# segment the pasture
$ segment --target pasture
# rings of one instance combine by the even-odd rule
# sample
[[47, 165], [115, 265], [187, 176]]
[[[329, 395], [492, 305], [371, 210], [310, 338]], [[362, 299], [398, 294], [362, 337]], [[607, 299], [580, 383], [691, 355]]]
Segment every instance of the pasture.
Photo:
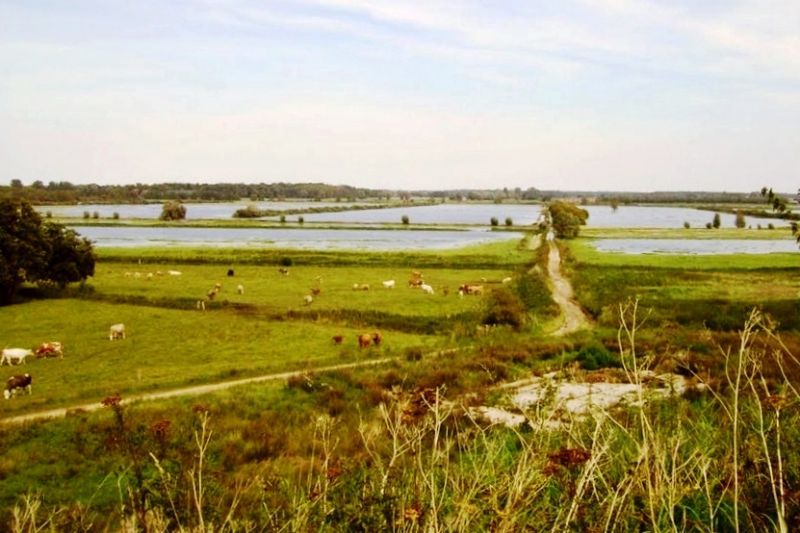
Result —
[[[271, 321], [252, 315], [233, 312], [201, 312], [67, 299], [52, 301], [39, 301], [0, 309], [0, 320], [4, 325], [3, 342], [15, 346], [34, 346], [43, 341], [58, 340], [65, 344], [64, 359], [29, 359], [25, 365], [0, 367], [0, 380], [25, 371], [33, 376], [33, 393], [0, 403], [2, 416], [85, 402], [99, 401], [110, 393], [130, 394], [268, 373], [352, 361], [376, 356], [399, 355], [409, 346], [431, 346], [436, 340], [429, 336], [384, 330], [382, 346], [361, 350], [357, 347], [356, 334], [371, 330], [324, 323]], [[118, 322], [126, 324], [127, 339], [109, 341], [108, 326]], [[335, 345], [332, 340], [333, 335], [344, 335], [343, 345]]]

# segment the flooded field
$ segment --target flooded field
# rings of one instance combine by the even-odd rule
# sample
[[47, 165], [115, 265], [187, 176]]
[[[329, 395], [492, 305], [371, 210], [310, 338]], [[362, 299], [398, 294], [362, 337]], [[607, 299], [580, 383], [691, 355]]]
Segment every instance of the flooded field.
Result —
[[[701, 228], [714, 219], [714, 212], [705, 210], [680, 207], [642, 206], [619, 206], [616, 211], [609, 206], [581, 206], [590, 213], [587, 223], [587, 227], [608, 228], [682, 228], [687, 221], [692, 228]], [[765, 228], [770, 222], [777, 227], [789, 225], [782, 220], [751, 217], [746, 217], [746, 224], [755, 227], [760, 224]], [[720, 213], [721, 227], [731, 228], [735, 226], [735, 215], [726, 213]]]

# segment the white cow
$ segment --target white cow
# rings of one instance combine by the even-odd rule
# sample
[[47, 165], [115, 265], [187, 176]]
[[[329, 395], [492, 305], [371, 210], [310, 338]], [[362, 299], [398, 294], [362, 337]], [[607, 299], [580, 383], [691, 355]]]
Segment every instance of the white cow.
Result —
[[125, 331], [125, 326], [122, 322], [111, 326], [109, 332], [109, 340], [121, 339], [125, 339], [126, 336]]
[[13, 360], [17, 364], [21, 364], [25, 362], [25, 358], [33, 354], [33, 351], [29, 349], [17, 348], [6, 348], [2, 350], [2, 356], [0, 359], [0, 365], [7, 363], [7, 364], [11, 365]]
[[243, 295], [244, 293], [244, 286], [241, 284], [240, 283], [237, 287], [237, 292], [239, 295]]
[[313, 297], [310, 295], [305, 295], [303, 301], [304, 299], [304, 305], [308, 306], [309, 305], [313, 302]]
[[424, 292], [428, 294], [434, 294], [434, 290], [433, 287], [427, 284], [423, 283], [424, 284], [420, 285], [420, 289]]
[[167, 273], [171, 276], [181, 276], [182, 274], [182, 272], [174, 270], [168, 270]]
[[382, 283], [383, 287], [389, 289], [393, 289], [395, 286], [395, 280], [393, 279], [391, 280], [383, 281]]
[[512, 278], [510, 277], [506, 277], [502, 279], [502, 284], [507, 284], [511, 282], [512, 280]]

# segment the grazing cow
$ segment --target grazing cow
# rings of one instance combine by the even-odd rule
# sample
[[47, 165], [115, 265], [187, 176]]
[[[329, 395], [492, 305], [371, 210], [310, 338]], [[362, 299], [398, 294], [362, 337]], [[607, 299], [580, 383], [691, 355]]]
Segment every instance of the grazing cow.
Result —
[[306, 306], [310, 305], [313, 301], [313, 297], [310, 295], [305, 295], [303, 299], [304, 301], [304, 305]]
[[506, 277], [502, 279], [501, 283], [503, 284], [507, 284], [511, 282], [512, 281], [512, 277]]
[[414, 270], [411, 273], [412, 278], [422, 278], [423, 276], [423, 275], [420, 271]]
[[168, 270], [167, 273], [171, 276], [181, 276], [182, 274], [182, 272], [174, 270]]
[[12, 375], [7, 381], [6, 387], [4, 391], [4, 396], [7, 401], [9, 399], [19, 391], [25, 390], [29, 394], [31, 394], [32, 386], [32, 379], [31, 375], [26, 373], [22, 375]]
[[141, 278], [141, 273], [139, 272], [134, 272], [133, 276], [136, 280], [137, 279]]
[[484, 289], [482, 285], [476, 285], [464, 284], [459, 287], [459, 296], [468, 295], [482, 295]]
[[321, 288], [317, 287], [315, 287], [310, 289], [311, 293], [313, 296], [317, 296], [321, 294]]
[[216, 295], [220, 292], [220, 288], [219, 287], [215, 285], [213, 288], [208, 291], [207, 296], [207, 300], [211, 301], [212, 300], [214, 299]]
[[424, 281], [420, 278], [410, 278], [408, 282], [408, 286], [412, 288], [419, 287], [424, 284]]
[[336, 335], [332, 337], [333, 342], [337, 345], [341, 345], [343, 341], [343, 335]]
[[357, 340], [360, 348], [368, 348], [370, 345], [372, 341], [372, 337], [370, 334], [366, 333], [358, 336]]
[[124, 323], [118, 323], [110, 326], [109, 333], [109, 340], [124, 339], [126, 338], [125, 327]]
[[372, 338], [373, 344], [378, 347], [381, 343], [383, 339], [381, 333], [376, 331], [372, 334]]
[[382, 282], [383, 287], [389, 289], [393, 289], [395, 286], [395, 280], [388, 280]]
[[420, 289], [427, 294], [434, 294], [434, 290], [432, 286], [422, 283], [424, 284], [420, 285]]
[[17, 348], [6, 348], [2, 350], [2, 356], [0, 359], [0, 365], [7, 363], [10, 367], [12, 360], [17, 364], [25, 363], [25, 358], [33, 354], [33, 351], [29, 349]]
[[244, 287], [242, 284], [238, 284], [237, 288], [237, 292], [239, 295], [243, 295], [244, 293]]
[[227, 274], [228, 277], [233, 277], [234, 275], [234, 270], [232, 269], [228, 269]]
[[61, 342], [53, 341], [42, 343], [35, 351], [36, 356], [39, 358], [56, 357], [63, 358], [63, 346]]
[[214, 288], [215, 289], [216, 289], [218, 293], [220, 291], [222, 286], [221, 283], [215, 283]]
[[352, 289], [354, 290], [358, 290], [369, 291], [370, 287], [369, 284], [364, 284], [354, 283]]
[[152, 273], [147, 273], [146, 277], [147, 281], [152, 281], [154, 274]]
[[279, 273], [283, 275], [289, 275], [289, 269], [287, 268], [282, 267], [278, 269]]

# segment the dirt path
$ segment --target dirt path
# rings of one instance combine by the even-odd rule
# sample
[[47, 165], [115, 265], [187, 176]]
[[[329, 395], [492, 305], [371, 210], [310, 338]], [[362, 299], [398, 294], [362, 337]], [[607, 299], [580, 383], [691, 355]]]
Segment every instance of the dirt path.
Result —
[[561, 275], [560, 266], [561, 260], [558, 248], [552, 240], [548, 238], [547, 241], [549, 246], [548, 265], [548, 274], [553, 284], [553, 299], [561, 310], [564, 320], [563, 324], [552, 334], [556, 336], [562, 336], [584, 328], [590, 327], [590, 322], [582, 310], [573, 299], [573, 290], [569, 281]]
[[[157, 400], [181, 396], [190, 396], [206, 394], [242, 385], [277, 380], [283, 380], [309, 372], [320, 373], [352, 368], [380, 365], [394, 360], [394, 358], [383, 358], [372, 360], [308, 369], [270, 374], [248, 378], [168, 390], [164, 391], [134, 395], [124, 398], [122, 404], [128, 404], [141, 401]], [[96, 402], [74, 405], [67, 407], [31, 413], [0, 419], [0, 425], [9, 424], [16, 424], [44, 419], [65, 417], [68, 411], [93, 411], [101, 408], [102, 404], [98, 401]]]

